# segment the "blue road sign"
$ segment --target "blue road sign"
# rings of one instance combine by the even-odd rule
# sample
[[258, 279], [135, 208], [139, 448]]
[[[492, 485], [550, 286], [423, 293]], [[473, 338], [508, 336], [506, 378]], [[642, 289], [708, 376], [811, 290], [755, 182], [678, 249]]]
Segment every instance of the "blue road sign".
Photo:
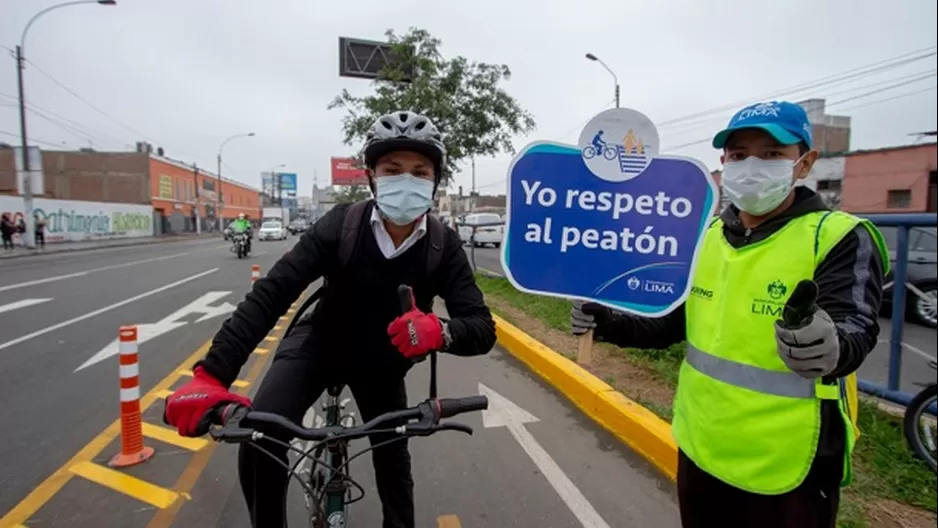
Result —
[[280, 189], [285, 192], [291, 191], [294, 192], [297, 190], [297, 173], [279, 173], [280, 179]]
[[658, 155], [658, 134], [651, 120], [632, 109], [610, 109], [594, 117], [581, 134], [578, 146], [547, 142], [532, 142], [515, 157], [509, 170], [505, 240], [502, 245], [502, 265], [515, 288], [531, 293], [594, 301], [619, 310], [650, 317], [666, 315], [687, 298], [700, 242], [716, 207], [717, 189], [705, 166], [696, 159]]

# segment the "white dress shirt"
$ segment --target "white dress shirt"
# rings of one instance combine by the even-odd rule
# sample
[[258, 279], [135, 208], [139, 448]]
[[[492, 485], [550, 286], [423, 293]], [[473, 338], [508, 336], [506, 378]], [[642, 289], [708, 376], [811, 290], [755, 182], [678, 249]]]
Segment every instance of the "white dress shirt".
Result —
[[423, 215], [415, 227], [412, 233], [403, 241], [399, 247], [396, 247], [392, 239], [385, 226], [384, 221], [379, 212], [377, 207], [373, 207], [370, 220], [376, 242], [380, 250], [386, 259], [390, 260], [404, 253], [425, 235], [427, 230], [427, 220], [426, 215]]

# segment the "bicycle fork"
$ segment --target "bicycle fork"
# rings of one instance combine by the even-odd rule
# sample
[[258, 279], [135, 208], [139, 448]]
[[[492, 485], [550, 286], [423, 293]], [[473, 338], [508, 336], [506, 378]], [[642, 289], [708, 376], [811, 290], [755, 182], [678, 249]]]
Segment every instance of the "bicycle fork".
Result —
[[[345, 528], [346, 522], [346, 502], [347, 484], [344, 478], [345, 468], [341, 468], [346, 461], [346, 444], [342, 442], [329, 442], [326, 448], [325, 459], [325, 467], [320, 466], [317, 488], [321, 490], [325, 486], [324, 492], [325, 498], [323, 509], [324, 519], [321, 520], [321, 526], [328, 528]], [[345, 405], [340, 398], [340, 394], [333, 394], [331, 390], [328, 397], [321, 405], [326, 416], [325, 422], [327, 426], [340, 425]]]

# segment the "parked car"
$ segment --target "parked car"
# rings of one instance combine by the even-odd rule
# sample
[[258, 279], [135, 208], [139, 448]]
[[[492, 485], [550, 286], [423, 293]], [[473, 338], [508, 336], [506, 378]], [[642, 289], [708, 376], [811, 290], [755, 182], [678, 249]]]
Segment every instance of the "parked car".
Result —
[[[505, 232], [503, 219], [499, 214], [493, 213], [473, 213], [466, 216], [463, 221], [465, 224], [474, 225], [483, 224], [502, 223], [496, 226], [479, 227], [475, 229], [475, 246], [480, 247], [490, 243], [496, 248], [500, 247]], [[472, 234], [472, 228], [467, 225], [460, 225], [458, 230], [461, 239], [464, 244], [469, 244]]]
[[287, 239], [287, 231], [281, 222], [271, 221], [267, 221], [262, 224], [260, 229], [258, 232], [258, 241], [277, 240], [283, 240]]
[[[922, 298], [910, 290], [906, 290], [906, 315], [915, 322], [936, 329], [936, 299], [938, 299], [938, 234], [935, 227], [916, 227], [909, 229], [908, 282], [924, 293], [927, 299]], [[891, 268], [895, 267], [896, 254], [895, 252], [898, 227], [878, 227], [884, 237], [890, 252]], [[893, 291], [891, 286], [885, 289], [883, 301], [884, 309], [890, 309]], [[887, 284], [893, 280], [893, 274], [891, 270], [886, 279]]]

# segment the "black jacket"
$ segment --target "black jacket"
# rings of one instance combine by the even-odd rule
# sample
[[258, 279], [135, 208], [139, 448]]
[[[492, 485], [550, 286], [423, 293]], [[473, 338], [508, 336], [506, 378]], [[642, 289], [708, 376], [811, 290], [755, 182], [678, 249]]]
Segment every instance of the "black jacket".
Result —
[[293, 303], [311, 283], [324, 276], [328, 278], [328, 285], [311, 318], [316, 347], [334, 359], [323, 362], [330, 368], [346, 367], [391, 375], [403, 375], [412, 363], [394, 349], [387, 334], [387, 325], [401, 313], [396, 289], [401, 283], [412, 286], [417, 307], [426, 313], [431, 311], [435, 295], [443, 298], [450, 318], [449, 327], [452, 343], [447, 352], [463, 356], [486, 354], [496, 341], [494, 322], [479, 290], [457, 232], [447, 227], [441, 262], [432, 277], [426, 274], [427, 235], [395, 259], [386, 259], [378, 249], [370, 222], [362, 221], [355, 250], [344, 270], [339, 267], [338, 246], [346, 205], [338, 205], [307, 230], [293, 249], [281, 258], [266, 276], [256, 281], [252, 289], [215, 336], [208, 355], [198, 364], [226, 385], [231, 385], [251, 353]]
[[[834, 247], [815, 271], [814, 279], [819, 289], [817, 305], [828, 313], [837, 326], [840, 344], [840, 356], [838, 365], [827, 381], [855, 372], [877, 343], [879, 333], [878, 316], [881, 302], [884, 277], [884, 262], [866, 227], [858, 226]], [[610, 318], [595, 330], [596, 339], [624, 346], [643, 348], [666, 348], [686, 339], [686, 321], [684, 305], [667, 315], [656, 319], [635, 317], [613, 312]], [[830, 210], [821, 198], [811, 190], [800, 187], [796, 189], [795, 202], [788, 210], [753, 229], [746, 229], [738, 218], [739, 210], [732, 205], [721, 213], [724, 237], [734, 247], [738, 248], [764, 240], [786, 225], [790, 220], [812, 212]], [[822, 405], [822, 427], [818, 452], [819, 456], [842, 457], [844, 434], [835, 401], [824, 401]]]

